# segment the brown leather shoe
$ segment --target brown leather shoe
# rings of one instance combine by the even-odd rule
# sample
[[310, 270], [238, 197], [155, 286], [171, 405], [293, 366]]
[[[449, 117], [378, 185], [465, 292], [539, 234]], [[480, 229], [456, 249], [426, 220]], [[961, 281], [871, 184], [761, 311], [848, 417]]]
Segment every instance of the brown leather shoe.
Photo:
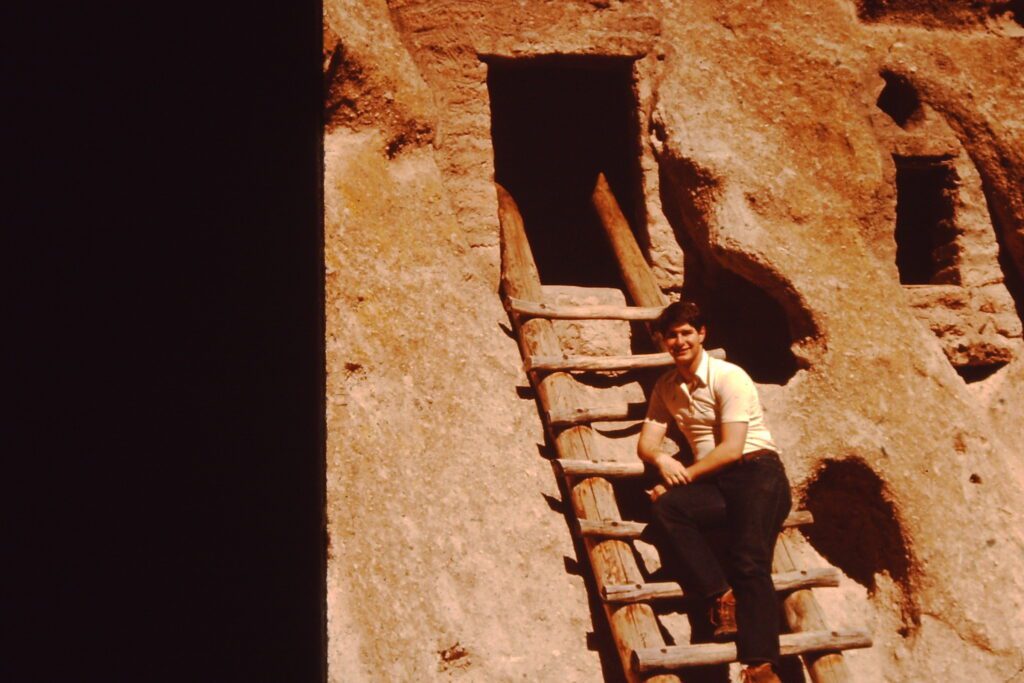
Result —
[[771, 663], [766, 662], [759, 665], [745, 667], [741, 673], [741, 679], [742, 683], [781, 683], [781, 679], [774, 673]]
[[716, 598], [710, 609], [709, 619], [715, 628], [712, 638], [720, 641], [734, 639], [737, 633], [735, 597], [731, 588], [723, 594]]

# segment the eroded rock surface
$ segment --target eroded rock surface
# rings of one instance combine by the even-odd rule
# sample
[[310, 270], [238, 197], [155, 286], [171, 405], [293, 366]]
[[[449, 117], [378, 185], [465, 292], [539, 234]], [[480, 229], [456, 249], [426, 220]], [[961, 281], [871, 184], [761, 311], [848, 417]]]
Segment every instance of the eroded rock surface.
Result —
[[[536, 409], [499, 295], [495, 149], [488, 72], [497, 68], [628, 68], [632, 125], [623, 129], [632, 156], [613, 186], [629, 204], [634, 229], [666, 293], [697, 297], [716, 313], [718, 343], [756, 375], [769, 422], [798, 493], [819, 521], [801, 546], [807, 565], [833, 563], [846, 573], [841, 588], [815, 590], [832, 626], [872, 629], [876, 647], [846, 655], [860, 681], [954, 680], [1011, 681], [1024, 676], [1024, 426], [1021, 318], [1024, 304], [1024, 12], [1018, 3], [652, 1], [491, 2], [482, 0], [325, 0], [325, 224], [328, 439], [328, 657], [330, 680], [618, 680], [618, 663], [579, 567], [586, 559], [572, 543]], [[585, 351], [628, 348], [626, 329], [567, 325], [564, 336]], [[553, 103], [526, 101], [532, 116], [572, 135]], [[614, 291], [550, 290], [553, 300], [617, 301]], [[583, 244], [564, 259], [587, 260], [595, 245]], [[624, 385], [626, 400], [638, 400], [636, 385]]]

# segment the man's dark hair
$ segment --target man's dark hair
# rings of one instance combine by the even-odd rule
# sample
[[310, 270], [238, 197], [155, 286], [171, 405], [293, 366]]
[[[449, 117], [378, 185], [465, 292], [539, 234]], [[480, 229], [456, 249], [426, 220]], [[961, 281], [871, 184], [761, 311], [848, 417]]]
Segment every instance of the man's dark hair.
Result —
[[690, 324], [698, 330], [705, 325], [705, 318], [697, 304], [689, 301], [678, 301], [668, 305], [654, 322], [654, 331], [663, 335], [671, 328], [679, 325]]

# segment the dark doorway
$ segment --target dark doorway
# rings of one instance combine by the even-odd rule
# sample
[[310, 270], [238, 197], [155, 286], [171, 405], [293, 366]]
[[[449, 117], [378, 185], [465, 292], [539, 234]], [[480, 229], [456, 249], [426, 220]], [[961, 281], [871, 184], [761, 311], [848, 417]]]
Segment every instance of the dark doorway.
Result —
[[957, 232], [953, 220], [953, 208], [956, 189], [956, 174], [946, 159], [906, 157], [894, 157], [896, 165], [897, 200], [895, 238], [897, 245], [896, 258], [901, 284], [960, 284], [960, 275], [958, 267], [959, 253], [956, 243]]
[[544, 57], [525, 60], [488, 59], [488, 86], [490, 94], [496, 181], [505, 187], [518, 203], [543, 284], [621, 287], [617, 266], [589, 200], [598, 174], [604, 171], [625, 215], [635, 229], [643, 221], [637, 141], [637, 104], [633, 91], [632, 60], [621, 58]]

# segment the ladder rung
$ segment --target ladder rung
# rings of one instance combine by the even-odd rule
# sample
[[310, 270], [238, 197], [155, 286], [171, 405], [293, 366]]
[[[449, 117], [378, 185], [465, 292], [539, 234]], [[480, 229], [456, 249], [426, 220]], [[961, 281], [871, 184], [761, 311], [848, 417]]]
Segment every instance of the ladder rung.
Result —
[[627, 478], [640, 476], [644, 474], [644, 464], [639, 460], [628, 462], [582, 460], [560, 458], [553, 461], [561, 469], [563, 474], [567, 476], [599, 476], [611, 478]]
[[[654, 582], [649, 583], [614, 584], [603, 586], [602, 595], [604, 601], [618, 603], [630, 603], [661, 599], [682, 599], [687, 597], [678, 582]], [[834, 567], [825, 567], [821, 568], [811, 568], [782, 573], [772, 574], [772, 579], [776, 590], [781, 592], [816, 587], [834, 587], [839, 585], [840, 571]]]
[[628, 539], [639, 538], [647, 527], [646, 523], [633, 521], [611, 520], [592, 521], [588, 520], [577, 520], [578, 529], [581, 535], [589, 537], [595, 537]]
[[[585, 520], [577, 520], [578, 528], [582, 536], [628, 539], [641, 537], [647, 527], [646, 523], [632, 521], [612, 520], [601, 520], [597, 521]], [[797, 510], [790, 513], [783, 523], [783, 528], [788, 528], [809, 525], [813, 523], [813, 516], [811, 512], [806, 510]]]
[[536, 371], [607, 371], [640, 369], [672, 366], [674, 362], [669, 353], [638, 354], [623, 356], [538, 356], [534, 355], [528, 356], [524, 364], [524, 368], [527, 372]]
[[513, 312], [522, 318], [534, 317], [538, 318], [578, 320], [595, 319], [631, 320], [655, 320], [662, 311], [664, 307], [646, 307], [603, 305], [560, 305], [534, 302], [510, 297], [507, 304]]
[[622, 403], [606, 407], [584, 408], [577, 408], [567, 411], [548, 411], [548, 422], [553, 427], [562, 427], [601, 421], [616, 421], [634, 419], [644, 419], [646, 412], [647, 403]]
[[[657, 648], [644, 648], [635, 650], [632, 655], [632, 663], [634, 671], [645, 673], [658, 670], [669, 670], [695, 666], [729, 663], [737, 660], [737, 651], [735, 643], [709, 643], [683, 646], [668, 646]], [[816, 652], [836, 652], [849, 649], [872, 647], [871, 635], [864, 630], [836, 630], [832, 631], [818, 631], [784, 634], [779, 637], [782, 656], [788, 656]]]

